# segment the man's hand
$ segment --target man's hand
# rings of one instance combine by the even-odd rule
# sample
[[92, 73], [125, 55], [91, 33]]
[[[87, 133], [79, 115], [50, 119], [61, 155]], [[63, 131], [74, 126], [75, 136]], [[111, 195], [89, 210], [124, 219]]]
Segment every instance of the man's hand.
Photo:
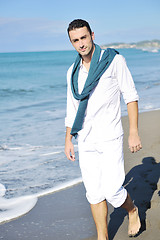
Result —
[[134, 153], [140, 150], [141, 149], [142, 149], [141, 141], [139, 135], [137, 134], [130, 134], [128, 140], [129, 148], [132, 153]]
[[127, 104], [128, 113], [129, 119], [129, 135], [128, 142], [130, 150], [133, 153], [139, 151], [142, 147], [140, 138], [138, 134], [138, 103], [136, 100], [135, 102], [131, 102]]
[[73, 143], [70, 141], [66, 141], [65, 146], [65, 153], [68, 159], [72, 161], [75, 161], [75, 159], [74, 147]]
[[72, 128], [67, 127], [66, 130], [65, 146], [65, 153], [67, 158], [72, 161], [75, 161], [74, 144], [73, 146], [72, 140], [72, 136], [70, 135], [71, 129]]

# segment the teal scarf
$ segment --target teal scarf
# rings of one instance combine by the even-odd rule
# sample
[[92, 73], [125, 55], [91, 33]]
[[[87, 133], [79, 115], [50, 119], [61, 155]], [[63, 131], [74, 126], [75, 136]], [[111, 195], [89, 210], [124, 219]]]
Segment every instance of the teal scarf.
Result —
[[78, 93], [78, 76], [80, 63], [81, 59], [81, 55], [79, 53], [75, 61], [72, 72], [71, 79], [71, 87], [73, 95], [76, 100], [80, 100], [79, 107], [71, 130], [71, 135], [75, 136], [76, 137], [77, 136], [77, 132], [81, 130], [82, 128], [83, 123], [85, 115], [85, 111], [87, 107], [89, 96], [92, 90], [96, 87], [98, 83], [100, 78], [109, 66], [114, 58], [116, 54], [119, 54], [116, 50], [109, 48], [105, 50], [100, 61], [99, 62], [101, 52], [101, 48], [97, 45], [95, 43], [95, 49], [92, 57], [89, 71], [88, 76], [81, 94]]

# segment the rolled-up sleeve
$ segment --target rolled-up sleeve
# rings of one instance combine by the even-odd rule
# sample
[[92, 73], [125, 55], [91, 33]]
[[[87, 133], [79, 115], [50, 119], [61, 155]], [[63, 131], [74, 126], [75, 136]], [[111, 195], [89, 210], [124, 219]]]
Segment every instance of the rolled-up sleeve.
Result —
[[74, 99], [71, 89], [71, 83], [70, 85], [71, 78], [71, 74], [73, 66], [71, 66], [68, 71], [67, 74], [67, 101], [66, 112], [65, 123], [65, 127], [70, 127], [71, 129], [74, 122], [77, 110], [78, 101]]
[[137, 93], [133, 79], [129, 70], [126, 63], [125, 58], [121, 55], [117, 55], [117, 64], [116, 69], [118, 82], [120, 89], [121, 92], [123, 96], [124, 101], [127, 105], [129, 102], [138, 101], [139, 99], [139, 97]]

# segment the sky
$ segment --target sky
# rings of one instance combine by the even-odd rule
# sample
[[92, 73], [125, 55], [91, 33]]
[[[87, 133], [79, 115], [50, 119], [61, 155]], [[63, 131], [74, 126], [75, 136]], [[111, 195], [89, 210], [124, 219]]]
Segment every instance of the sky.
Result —
[[46, 51], [63, 50], [69, 50], [74, 49], [69, 41], [66, 30], [71, 21], [79, 18], [87, 20], [90, 24], [92, 30], [95, 34], [95, 43], [100, 45], [118, 42], [123, 42], [128, 43], [146, 40], [160, 39], [160, 0], [78, 0], [80, 1], [72, 0], [4, 0], [0, 0], [0, 52]]

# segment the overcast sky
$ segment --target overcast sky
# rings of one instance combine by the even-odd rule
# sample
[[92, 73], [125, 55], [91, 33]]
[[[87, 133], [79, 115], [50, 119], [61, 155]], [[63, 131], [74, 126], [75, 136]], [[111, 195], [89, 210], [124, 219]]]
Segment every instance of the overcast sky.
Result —
[[100, 44], [119, 42], [132, 42], [144, 40], [160, 39], [160, 0], [96, 0], [82, 0], [78, 1], [74, 0], [26, 0], [0, 0], [0, 52], [32, 51], [39, 51], [62, 50], [73, 49], [68, 39], [66, 31], [69, 22], [74, 19], [81, 18], [87, 20], [90, 24], [92, 29], [95, 33], [95, 43]]

